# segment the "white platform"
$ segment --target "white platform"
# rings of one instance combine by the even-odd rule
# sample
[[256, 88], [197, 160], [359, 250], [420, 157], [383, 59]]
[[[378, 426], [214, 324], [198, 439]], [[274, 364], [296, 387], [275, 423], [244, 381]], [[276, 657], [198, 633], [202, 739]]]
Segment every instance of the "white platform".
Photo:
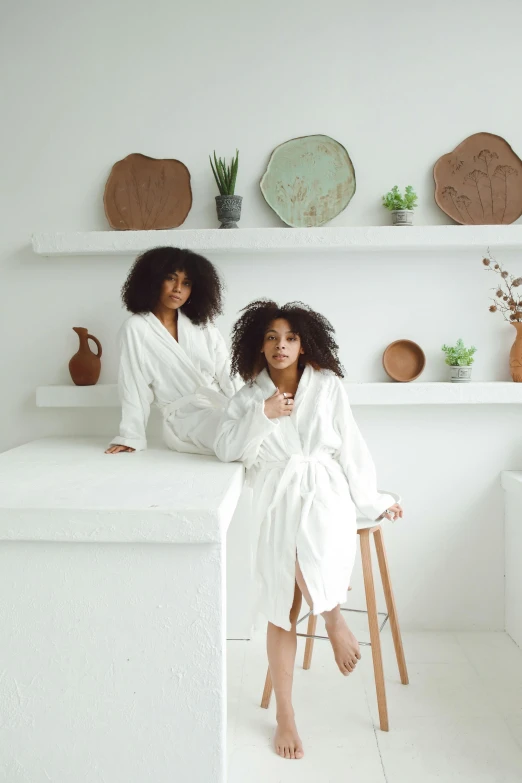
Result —
[[471, 226], [439, 225], [432, 226], [395, 227], [391, 226], [296, 228], [249, 228], [233, 230], [207, 229], [184, 229], [145, 231], [101, 231], [68, 233], [54, 232], [33, 234], [32, 241], [34, 252], [45, 256], [100, 255], [116, 254], [132, 255], [159, 245], [171, 245], [203, 252], [238, 252], [236, 253], [329, 250], [362, 252], [371, 251], [415, 250], [474, 249], [485, 254], [487, 248], [522, 249], [522, 225], [490, 226]]
[[[435, 382], [425, 383], [420, 382], [406, 383], [384, 382], [386, 383], [346, 383], [346, 388], [351, 404], [355, 406], [384, 405], [433, 405], [476, 404], [522, 404], [522, 383], [504, 382], [439, 383]], [[99, 385], [87, 387], [80, 387], [69, 385], [43, 386], [36, 389], [36, 403], [38, 407], [120, 407], [116, 384]]]
[[115, 457], [103, 453], [104, 442], [98, 439], [50, 439], [38, 440], [0, 455], [0, 613], [4, 643], [0, 647], [0, 700], [4, 719], [0, 723], [0, 779], [8, 781], [12, 770], [23, 769], [25, 780], [39, 781], [48, 769], [56, 781], [81, 780], [178, 780], [225, 781], [225, 534], [241, 491], [244, 470], [237, 464], [222, 464], [211, 458], [176, 454], [164, 448]]
[[502, 486], [505, 492], [505, 629], [518, 645], [522, 647], [522, 510], [522, 471], [504, 471], [502, 475]]

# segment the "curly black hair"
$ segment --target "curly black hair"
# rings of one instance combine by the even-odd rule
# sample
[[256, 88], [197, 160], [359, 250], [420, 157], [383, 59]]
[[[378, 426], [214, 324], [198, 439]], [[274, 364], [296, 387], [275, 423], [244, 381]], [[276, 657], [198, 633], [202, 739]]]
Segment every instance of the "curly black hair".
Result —
[[299, 335], [304, 353], [301, 357], [302, 364], [311, 364], [315, 370], [326, 369], [331, 371], [340, 378], [344, 377], [344, 370], [338, 358], [338, 346], [334, 339], [334, 329], [330, 322], [322, 315], [301, 302], [291, 302], [281, 306], [270, 300], [258, 300], [251, 303], [241, 310], [242, 314], [233, 326], [232, 333], [232, 351], [231, 366], [233, 375], [239, 374], [245, 382], [253, 382], [257, 376], [266, 366], [266, 359], [261, 352], [266, 332], [271, 322], [280, 318], [288, 321], [293, 331]]
[[216, 269], [208, 259], [190, 250], [166, 246], [151, 249], [138, 256], [131, 269], [121, 291], [122, 300], [127, 310], [133, 313], [144, 313], [153, 311], [157, 305], [163, 283], [169, 274], [183, 271], [192, 282], [192, 291], [189, 299], [181, 308], [184, 314], [196, 325], [203, 325], [214, 320], [222, 311], [222, 301], [223, 285]]

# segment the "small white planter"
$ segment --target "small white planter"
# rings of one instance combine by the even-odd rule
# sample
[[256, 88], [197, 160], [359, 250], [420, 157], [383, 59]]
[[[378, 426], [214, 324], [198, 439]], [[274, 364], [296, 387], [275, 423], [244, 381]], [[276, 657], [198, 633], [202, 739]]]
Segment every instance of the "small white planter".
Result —
[[461, 383], [464, 382], [470, 382], [471, 380], [472, 366], [450, 366], [450, 378], [451, 382]]
[[409, 226], [413, 225], [413, 210], [394, 210], [391, 212], [392, 216], [392, 221], [393, 225]]

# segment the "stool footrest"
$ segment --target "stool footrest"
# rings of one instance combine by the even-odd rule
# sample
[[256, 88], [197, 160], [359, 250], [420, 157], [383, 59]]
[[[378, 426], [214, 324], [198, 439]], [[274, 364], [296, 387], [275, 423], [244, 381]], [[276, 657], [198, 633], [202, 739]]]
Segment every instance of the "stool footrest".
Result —
[[[297, 632], [296, 636], [301, 638], [323, 640], [328, 640], [328, 636], [301, 633]], [[389, 614], [385, 612], [377, 612], [378, 616], [384, 617], [384, 619], [379, 627], [379, 632], [381, 632], [389, 619]], [[341, 612], [351, 612], [363, 614], [368, 614], [365, 610], [352, 609], [341, 607]], [[296, 625], [298, 625], [309, 617], [313, 613], [310, 611], [298, 620]], [[371, 642], [365, 642], [359, 641], [359, 646], [367, 646], [371, 647]]]

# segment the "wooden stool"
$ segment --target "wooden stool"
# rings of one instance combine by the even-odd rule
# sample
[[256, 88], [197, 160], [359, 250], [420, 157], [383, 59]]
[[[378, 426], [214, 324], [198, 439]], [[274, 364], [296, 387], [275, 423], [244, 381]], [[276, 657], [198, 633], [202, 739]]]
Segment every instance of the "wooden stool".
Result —
[[[380, 724], [381, 731], [389, 731], [389, 726], [380, 637], [380, 633], [389, 618], [401, 682], [405, 686], [409, 681], [403, 647], [382, 532], [381, 524], [362, 518], [357, 518], [357, 532], [360, 538], [360, 544], [367, 610], [352, 610], [341, 607], [341, 611], [364, 613], [368, 615], [370, 642], [360, 642], [360, 646], [371, 646]], [[306, 639], [303, 668], [310, 669], [315, 639], [328, 640], [327, 636], [316, 635], [317, 616], [309, 612], [298, 620], [298, 625], [308, 618], [307, 634], [296, 634]], [[373, 536], [388, 613], [379, 613], [377, 609], [370, 546], [370, 536]], [[273, 688], [270, 673], [268, 669], [261, 703], [261, 707], [268, 708]], [[384, 618], [379, 625], [379, 614]], [[399, 498], [393, 495], [397, 503]]]

